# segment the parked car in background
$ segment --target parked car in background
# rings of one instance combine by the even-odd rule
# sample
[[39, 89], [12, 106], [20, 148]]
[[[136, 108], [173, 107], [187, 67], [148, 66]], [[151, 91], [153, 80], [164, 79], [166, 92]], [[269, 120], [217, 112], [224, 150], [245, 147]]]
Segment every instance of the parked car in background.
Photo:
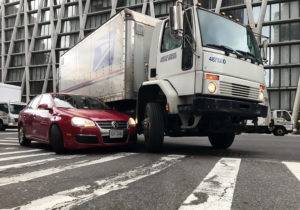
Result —
[[0, 84], [0, 131], [5, 131], [6, 128], [17, 128], [18, 124], [18, 121], [19, 113], [26, 105], [27, 104], [21, 102], [21, 87], [18, 86], [1, 83]]
[[67, 149], [77, 149], [93, 147], [104, 147], [131, 144], [136, 142], [136, 135], [135, 120], [126, 115], [116, 111], [112, 110], [104, 103], [97, 98], [87, 96], [64, 94], [42, 94], [33, 99], [20, 114], [19, 122], [18, 135], [20, 145], [25, 146], [29, 145], [32, 140], [50, 144], [56, 153], [63, 153]]

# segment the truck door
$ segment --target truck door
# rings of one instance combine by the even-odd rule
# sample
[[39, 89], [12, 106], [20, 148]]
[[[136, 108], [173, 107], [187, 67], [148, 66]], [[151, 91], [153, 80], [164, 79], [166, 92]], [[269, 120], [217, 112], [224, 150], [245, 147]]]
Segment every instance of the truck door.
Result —
[[192, 10], [187, 10], [184, 15], [184, 39], [177, 38], [171, 33], [171, 29], [170, 27], [169, 20], [165, 20], [161, 34], [160, 45], [160, 49], [158, 50], [156, 75], [150, 72], [150, 76], [156, 77], [156, 79], [164, 79], [169, 81], [179, 94], [177, 95], [189, 95], [194, 94], [195, 78], [195, 71], [193, 63], [194, 57], [193, 51], [191, 46], [193, 42], [193, 29], [192, 14]]

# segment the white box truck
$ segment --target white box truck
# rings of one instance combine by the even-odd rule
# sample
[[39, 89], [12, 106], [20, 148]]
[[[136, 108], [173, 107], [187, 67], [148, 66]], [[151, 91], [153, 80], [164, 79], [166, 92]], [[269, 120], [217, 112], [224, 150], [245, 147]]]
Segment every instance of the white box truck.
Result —
[[10, 127], [15, 128], [18, 126], [18, 122], [19, 112], [24, 108], [26, 104], [21, 102], [21, 87], [2, 83], [0, 83], [0, 131], [4, 131], [5, 129]]
[[116, 15], [64, 54], [60, 59], [59, 84], [59, 92], [89, 95], [99, 97], [113, 107], [122, 111], [130, 113], [136, 117], [138, 132], [144, 134], [147, 149], [152, 152], [159, 151], [162, 147], [164, 136], [208, 136], [213, 147], [225, 149], [232, 145], [236, 132], [240, 130], [247, 120], [267, 116], [267, 106], [265, 102], [267, 97], [264, 79], [263, 59], [254, 35], [250, 29], [230, 19], [199, 7], [195, 5], [183, 11], [181, 2], [170, 8], [170, 18], [163, 20], [157, 19], [126, 9]]

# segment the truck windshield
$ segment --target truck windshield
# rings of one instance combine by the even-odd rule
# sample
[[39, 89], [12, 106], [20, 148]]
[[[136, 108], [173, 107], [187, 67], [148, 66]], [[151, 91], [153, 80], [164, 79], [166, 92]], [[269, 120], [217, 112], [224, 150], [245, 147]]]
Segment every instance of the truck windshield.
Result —
[[98, 110], [109, 109], [107, 105], [99, 99], [97, 98], [85, 96], [73, 95], [56, 95], [55, 97], [54, 95], [54, 100], [56, 107], [61, 108], [83, 109], [96, 110]]
[[25, 106], [25, 105], [14, 104], [10, 104], [9, 107], [10, 113], [13, 114], [19, 114], [21, 110], [23, 110]]
[[235, 53], [235, 52], [244, 57], [252, 60], [259, 63], [263, 63], [262, 62], [260, 51], [255, 38], [251, 30], [239, 24], [213, 13], [204, 10], [198, 9], [198, 15], [200, 26], [202, 41], [203, 46], [213, 48], [215, 48]]

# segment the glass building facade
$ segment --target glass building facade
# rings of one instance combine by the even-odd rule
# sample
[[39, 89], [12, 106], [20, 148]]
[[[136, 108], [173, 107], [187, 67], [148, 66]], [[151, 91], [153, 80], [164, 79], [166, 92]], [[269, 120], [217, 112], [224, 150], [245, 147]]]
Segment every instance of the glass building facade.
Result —
[[[169, 7], [173, 5], [176, 0], [77, 0], [2, 0], [1, 7], [0, 35], [1, 39], [0, 55], [1, 81], [16, 85], [22, 85], [24, 100], [32, 97], [42, 92], [51, 92], [55, 86], [56, 80], [53, 76], [59, 68], [59, 56], [104, 23], [116, 12], [126, 8], [145, 13], [162, 19], [168, 15]], [[300, 0], [269, 0], [265, 17], [262, 34], [269, 40], [268, 61], [265, 67], [265, 78], [269, 92], [271, 108], [292, 110], [300, 72]], [[244, 0], [223, 0], [221, 11], [237, 19], [244, 24], [248, 24], [248, 17]], [[261, 2], [257, 0], [252, 1], [255, 22], [259, 18]], [[214, 9], [218, 0], [201, 0], [202, 6], [209, 9]], [[193, 4], [193, 0], [185, 0], [184, 4]]]

